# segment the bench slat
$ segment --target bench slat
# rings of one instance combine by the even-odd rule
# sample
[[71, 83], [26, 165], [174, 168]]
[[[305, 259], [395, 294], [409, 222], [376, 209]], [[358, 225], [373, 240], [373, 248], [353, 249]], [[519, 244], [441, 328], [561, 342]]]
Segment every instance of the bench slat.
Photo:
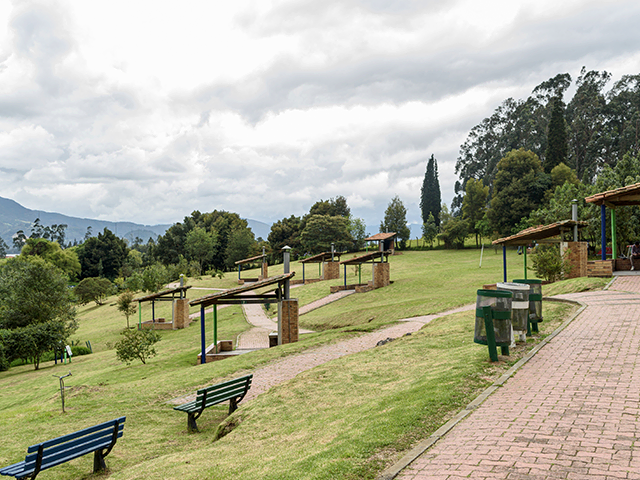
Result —
[[[41, 470], [49, 468], [101, 449], [108, 448], [112, 440], [112, 436], [95, 438], [91, 441], [76, 445], [72, 448], [64, 449], [59, 449], [55, 452], [47, 451], [44, 452], [41, 466]], [[26, 461], [25, 470], [30, 471], [34, 471], [36, 458], [31, 461]], [[122, 432], [119, 431], [118, 438], [122, 438]]]
[[[57, 444], [66, 442], [66, 441], [96, 432], [113, 426], [115, 420], [118, 420], [119, 424], [124, 424], [126, 418], [125, 416], [112, 420], [75, 432], [53, 439], [43, 442], [42, 444], [45, 449]], [[38, 448], [40, 444], [34, 444], [27, 449], [28, 453], [37, 452]]]

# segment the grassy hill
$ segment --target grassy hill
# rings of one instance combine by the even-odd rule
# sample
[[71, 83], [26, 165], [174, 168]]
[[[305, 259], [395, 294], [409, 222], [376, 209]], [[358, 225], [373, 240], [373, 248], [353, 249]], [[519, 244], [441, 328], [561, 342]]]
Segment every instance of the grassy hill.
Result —
[[[317, 332], [303, 336], [299, 342], [200, 366], [194, 366], [200, 343], [198, 323], [179, 331], [161, 331], [162, 341], [157, 344], [158, 355], [143, 365], [138, 363], [128, 366], [118, 363], [112, 346], [126, 322], [112, 303], [99, 307], [90, 305], [79, 308], [80, 328], [73, 338], [81, 342], [90, 340], [95, 353], [73, 359], [71, 365], [44, 363], [37, 372], [28, 364], [0, 373], [0, 467], [23, 459], [30, 444], [124, 415], [128, 416], [124, 435], [107, 459], [111, 479], [157, 478], [212, 479], [368, 479], [454, 415], [518, 357], [519, 351], [514, 352], [513, 360], [496, 365], [489, 364], [486, 348], [473, 343], [473, 314], [467, 312], [437, 319], [415, 334], [375, 348], [323, 364], [277, 386], [249, 402], [241, 403], [238, 411], [226, 419], [227, 405], [207, 409], [198, 422], [201, 433], [188, 434], [185, 414], [174, 411], [167, 401], [194, 392], [199, 387], [243, 374], [281, 358], [303, 352], [316, 345], [336, 341], [395, 322], [401, 318], [437, 312], [475, 302], [476, 288], [502, 280], [502, 256], [486, 251], [481, 269], [478, 250], [410, 252], [390, 258], [392, 286], [364, 294], [356, 294], [300, 317], [301, 326]], [[38, 474], [42, 480], [90, 478], [92, 460], [89, 456]], [[219, 338], [233, 338], [248, 327], [239, 306], [219, 310]], [[328, 294], [329, 281], [291, 289], [302, 305]], [[545, 305], [545, 321], [541, 326], [541, 335], [548, 334], [571, 309], [567, 305]], [[228, 287], [234, 283], [232, 275], [224, 279], [190, 280], [190, 284], [202, 288]], [[522, 258], [509, 251], [509, 279], [522, 277]], [[66, 414], [61, 412], [58, 378], [70, 371], [73, 376], [66, 378]], [[170, 317], [169, 304], [157, 304], [156, 316]], [[580, 283], [580, 289], [598, 287], [605, 283], [598, 279]], [[209, 292], [193, 288], [188, 292], [191, 300]], [[297, 278], [301, 277], [301, 264], [293, 263]], [[357, 276], [352, 267], [348, 272], [350, 284]], [[280, 273], [282, 266], [270, 268], [270, 275]], [[143, 320], [150, 317], [150, 307], [143, 309]], [[364, 266], [362, 278], [372, 273]], [[573, 281], [566, 288], [576, 288]]]

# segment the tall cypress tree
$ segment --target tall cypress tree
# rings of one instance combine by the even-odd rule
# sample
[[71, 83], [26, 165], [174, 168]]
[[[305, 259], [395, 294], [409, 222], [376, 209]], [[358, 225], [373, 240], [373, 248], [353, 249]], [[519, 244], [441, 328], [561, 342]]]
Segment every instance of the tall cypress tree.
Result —
[[568, 146], [566, 126], [564, 116], [564, 105], [560, 96], [553, 99], [553, 106], [550, 121], [548, 127], [548, 142], [543, 165], [545, 173], [550, 173], [553, 168], [561, 163], [567, 164]]
[[432, 214], [438, 227], [440, 224], [441, 198], [440, 187], [438, 177], [437, 162], [433, 154], [432, 154], [428, 162], [421, 192], [421, 201], [420, 203], [422, 214], [423, 223], [427, 223], [430, 214]]

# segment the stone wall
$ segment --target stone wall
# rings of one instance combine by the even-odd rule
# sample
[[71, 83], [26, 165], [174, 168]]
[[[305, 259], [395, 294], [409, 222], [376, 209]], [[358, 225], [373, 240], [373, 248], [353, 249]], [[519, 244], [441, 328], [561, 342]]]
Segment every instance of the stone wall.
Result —
[[597, 260], [595, 261], [589, 261], [587, 265], [587, 277], [610, 277], [613, 275], [613, 271], [612, 260]]

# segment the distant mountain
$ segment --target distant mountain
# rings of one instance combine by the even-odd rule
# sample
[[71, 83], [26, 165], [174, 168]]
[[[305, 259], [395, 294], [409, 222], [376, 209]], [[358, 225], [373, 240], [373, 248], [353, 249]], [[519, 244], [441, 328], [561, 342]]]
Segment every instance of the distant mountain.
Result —
[[[126, 238], [131, 244], [138, 236], [146, 244], [151, 237], [155, 241], [159, 235], [163, 235], [171, 225], [167, 224], [155, 225], [143, 225], [130, 222], [115, 222], [73, 217], [56, 213], [32, 210], [24, 207], [12, 200], [0, 197], [0, 236], [4, 239], [8, 246], [12, 248], [12, 237], [18, 230], [23, 230], [28, 237], [32, 224], [37, 217], [43, 226], [50, 226], [56, 224], [66, 224], [66, 242], [77, 240], [81, 242], [90, 226], [94, 236], [103, 231], [105, 227], [121, 238]], [[256, 238], [261, 237], [266, 240], [270, 231], [270, 225], [254, 220], [247, 221]]]
[[255, 220], [247, 219], [248, 225], [251, 229], [254, 234], [256, 241], [259, 237], [266, 241], [270, 232], [271, 226], [265, 223]]

